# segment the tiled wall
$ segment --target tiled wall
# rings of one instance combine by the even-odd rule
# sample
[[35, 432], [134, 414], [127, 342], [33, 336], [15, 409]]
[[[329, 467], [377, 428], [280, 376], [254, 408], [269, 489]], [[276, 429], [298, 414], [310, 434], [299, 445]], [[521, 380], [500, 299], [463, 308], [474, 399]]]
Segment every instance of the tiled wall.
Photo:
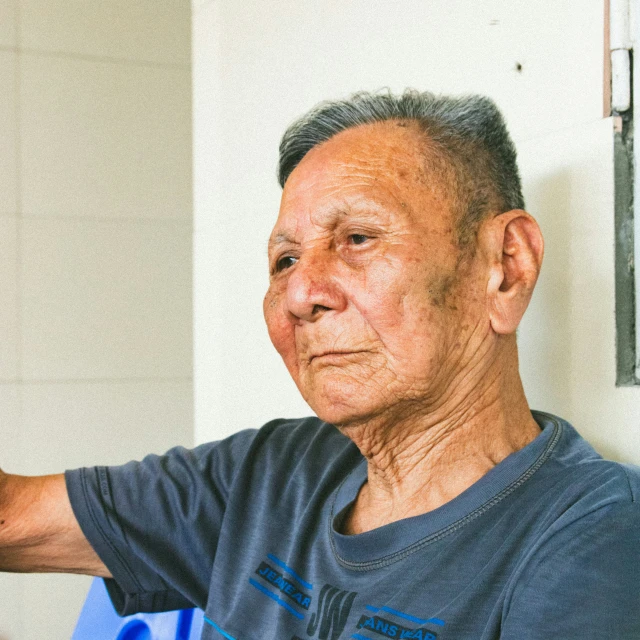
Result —
[[[75, 466], [118, 463], [178, 444], [190, 444], [193, 436], [192, 383], [191, 275], [192, 259], [190, 6], [187, 0], [0, 0], [0, 466], [8, 472], [35, 474], [58, 472]], [[68, 640], [90, 579], [78, 577], [0, 575], [0, 640]]]

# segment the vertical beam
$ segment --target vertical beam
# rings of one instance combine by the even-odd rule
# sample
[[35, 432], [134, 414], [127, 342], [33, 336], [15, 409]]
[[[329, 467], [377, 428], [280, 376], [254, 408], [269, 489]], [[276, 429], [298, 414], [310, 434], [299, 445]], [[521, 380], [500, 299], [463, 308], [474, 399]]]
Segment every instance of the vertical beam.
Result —
[[604, 5], [604, 49], [603, 72], [603, 118], [611, 117], [611, 59], [610, 36], [610, 0], [605, 0]]
[[[635, 265], [640, 265], [640, 180], [636, 179], [635, 172], [640, 170], [640, 142], [634, 144], [632, 132], [633, 160], [632, 176], [633, 194], [633, 211], [632, 220], [634, 253], [633, 257], [635, 308], [635, 372], [636, 384], [640, 383], [640, 271], [635, 271]], [[631, 84], [633, 128], [640, 120], [640, 99], [632, 99], [640, 95], [640, 73], [634, 73], [633, 64], [634, 60], [639, 59], [634, 56], [637, 48], [637, 44], [640, 40], [640, 25], [638, 19], [638, 0], [629, 0], [629, 39], [633, 48], [631, 56]]]
[[630, 118], [615, 115], [614, 151], [615, 209], [615, 282], [616, 353], [617, 358], [616, 381], [617, 386], [631, 386], [636, 384], [636, 331], [635, 322], [636, 314], [634, 274], [633, 178], [633, 165], [632, 136], [629, 131], [632, 126]]
[[640, 0], [606, 0], [609, 10], [605, 18], [609, 25], [609, 41], [611, 68], [611, 111], [614, 116], [615, 237], [615, 270], [617, 385], [628, 386], [639, 384], [640, 368], [638, 358], [640, 354], [640, 322], [635, 322], [640, 316], [640, 278], [635, 278], [635, 265], [640, 258], [640, 224], [634, 225], [635, 203], [640, 203], [640, 181], [635, 180], [635, 167], [640, 167], [640, 144], [634, 144], [634, 124], [640, 115], [640, 104], [634, 104], [633, 96], [640, 95], [640, 74], [633, 74], [633, 51], [636, 40], [636, 5]]

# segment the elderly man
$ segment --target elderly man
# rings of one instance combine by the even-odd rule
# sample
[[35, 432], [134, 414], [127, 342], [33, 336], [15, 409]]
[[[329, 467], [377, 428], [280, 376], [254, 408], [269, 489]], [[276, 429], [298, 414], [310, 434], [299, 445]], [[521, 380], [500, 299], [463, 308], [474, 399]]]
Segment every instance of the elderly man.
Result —
[[104, 576], [115, 606], [122, 614], [194, 606], [205, 609], [204, 639], [258, 640], [415, 638], [449, 640], [640, 639], [640, 476], [637, 469], [602, 460], [568, 423], [555, 416], [529, 409], [519, 376], [515, 331], [532, 295], [542, 260], [543, 241], [536, 221], [524, 210], [514, 150], [499, 112], [488, 98], [454, 99], [407, 91], [403, 96], [359, 94], [346, 101], [322, 104], [292, 126], [282, 139], [279, 176], [284, 188], [279, 216], [269, 242], [270, 283], [263, 309], [272, 341], [317, 418], [280, 420], [189, 451], [180, 448], [119, 467], [81, 469], [40, 479], [3, 475], [0, 497], [0, 568], [17, 571], [65, 571]]

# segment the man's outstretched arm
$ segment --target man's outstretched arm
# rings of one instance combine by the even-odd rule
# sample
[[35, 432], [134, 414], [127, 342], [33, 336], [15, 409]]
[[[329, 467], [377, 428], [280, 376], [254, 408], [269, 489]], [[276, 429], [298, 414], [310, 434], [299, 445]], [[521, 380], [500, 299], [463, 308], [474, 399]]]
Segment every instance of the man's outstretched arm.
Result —
[[19, 572], [54, 572], [83, 574], [111, 578], [109, 571], [88, 542], [79, 525], [71, 507], [63, 474], [33, 477], [6, 474], [0, 470], [0, 571]]

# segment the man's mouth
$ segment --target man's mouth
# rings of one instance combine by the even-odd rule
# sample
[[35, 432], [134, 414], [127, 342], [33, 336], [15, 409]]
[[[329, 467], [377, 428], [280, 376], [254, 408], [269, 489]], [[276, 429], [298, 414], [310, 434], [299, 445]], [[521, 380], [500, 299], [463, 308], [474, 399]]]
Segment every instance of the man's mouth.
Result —
[[322, 352], [312, 355], [309, 359], [309, 363], [316, 362], [321, 363], [341, 362], [349, 359], [350, 356], [357, 356], [365, 352], [361, 350], [352, 351], [346, 350], [332, 350], [330, 351]]

